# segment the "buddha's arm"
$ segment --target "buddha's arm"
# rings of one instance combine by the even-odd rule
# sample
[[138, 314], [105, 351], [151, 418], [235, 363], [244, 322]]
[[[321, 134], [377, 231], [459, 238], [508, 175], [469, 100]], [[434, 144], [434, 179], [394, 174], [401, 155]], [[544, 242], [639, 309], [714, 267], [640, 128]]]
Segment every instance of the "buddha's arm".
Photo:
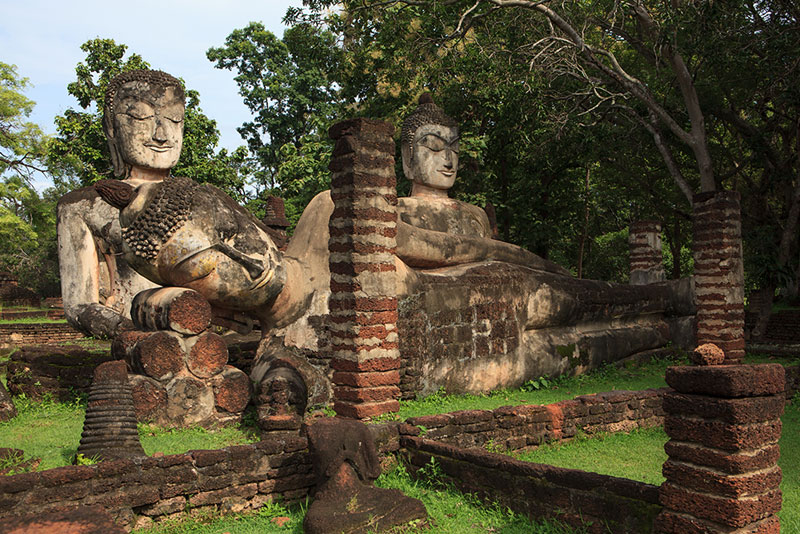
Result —
[[524, 266], [533, 269], [569, 276], [570, 274], [566, 269], [518, 246], [500, 241], [475, 236], [457, 235], [414, 227], [402, 221], [397, 222], [397, 256], [410, 267], [425, 268], [443, 267], [481, 261], [500, 261]]
[[89, 334], [100, 337], [111, 337], [130, 324], [130, 320], [124, 317], [117, 311], [100, 303], [99, 282], [100, 259], [92, 232], [83, 217], [91, 203], [89, 199], [67, 196], [59, 202], [57, 210], [57, 237], [62, 294], [65, 316], [72, 325]]

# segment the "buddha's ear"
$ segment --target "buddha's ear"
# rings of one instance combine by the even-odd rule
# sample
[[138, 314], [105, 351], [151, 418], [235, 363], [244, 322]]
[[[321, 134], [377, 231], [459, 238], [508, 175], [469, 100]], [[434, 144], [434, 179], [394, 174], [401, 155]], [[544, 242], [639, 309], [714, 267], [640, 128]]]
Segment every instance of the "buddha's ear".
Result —
[[114, 127], [112, 115], [106, 111], [104, 112], [102, 124], [104, 132], [106, 136], [112, 164], [115, 176], [121, 176], [125, 174], [126, 170], [126, 166], [122, 158], [117, 145], [116, 133]]

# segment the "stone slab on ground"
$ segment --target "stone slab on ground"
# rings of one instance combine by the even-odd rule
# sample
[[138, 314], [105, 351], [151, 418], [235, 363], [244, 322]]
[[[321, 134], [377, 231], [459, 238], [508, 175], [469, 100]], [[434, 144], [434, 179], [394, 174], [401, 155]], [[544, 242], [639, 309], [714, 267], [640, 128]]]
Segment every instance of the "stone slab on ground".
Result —
[[100, 506], [88, 506], [68, 511], [8, 517], [0, 520], [0, 532], [7, 534], [125, 534], [125, 530], [114, 523], [110, 515]]

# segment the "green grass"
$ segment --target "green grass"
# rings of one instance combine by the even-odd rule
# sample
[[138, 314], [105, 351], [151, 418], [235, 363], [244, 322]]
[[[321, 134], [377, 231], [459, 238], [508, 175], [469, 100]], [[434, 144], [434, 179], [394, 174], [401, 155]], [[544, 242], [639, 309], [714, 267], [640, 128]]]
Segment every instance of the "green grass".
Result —
[[607, 365], [589, 373], [572, 377], [562, 377], [528, 382], [518, 389], [504, 389], [481, 395], [448, 395], [441, 391], [417, 400], [401, 401], [401, 408], [396, 417], [401, 420], [408, 418], [469, 409], [476, 410], [490, 410], [505, 405], [540, 404], [549, 404], [581, 395], [616, 390], [641, 390], [651, 388], [665, 387], [664, 374], [667, 366], [684, 364], [686, 359], [656, 359], [640, 364], [632, 364], [619, 367]]
[[[61, 403], [46, 399], [37, 403], [21, 396], [14, 399], [18, 414], [14, 419], [0, 424], [0, 446], [24, 450], [26, 460], [30, 458], [42, 458], [38, 470], [70, 465], [79, 445], [85, 412], [85, 404], [77, 400], [71, 403]], [[139, 424], [140, 439], [145, 452], [149, 455], [159, 452], [167, 455], [202, 449], [217, 449], [232, 445], [251, 443], [259, 440], [258, 432], [254, 425], [228, 426], [210, 430], [198, 427], [183, 429], [167, 429], [147, 424]]]
[[141, 442], [146, 454], [150, 456], [157, 452], [167, 455], [183, 453], [191, 450], [218, 449], [233, 445], [252, 443], [260, 440], [258, 429], [251, 426], [242, 427], [226, 426], [211, 430], [200, 427], [194, 427], [186, 429], [174, 429], [164, 428], [149, 424], [139, 424], [138, 428]]
[[[658, 485], [665, 480], [661, 474], [661, 467], [666, 459], [663, 447], [668, 438], [661, 427], [650, 429], [641, 429], [628, 433], [605, 434], [590, 438], [583, 436], [571, 442], [543, 446], [530, 452], [512, 453], [513, 456], [523, 460], [633, 479]], [[783, 506], [779, 515], [784, 532], [800, 532], [800, 396], [796, 396], [792, 404], [788, 405], [782, 418], [783, 428], [780, 443], [781, 454], [779, 464], [783, 472], [781, 488], [783, 495]]]
[[0, 319], [0, 325], [27, 324], [47, 324], [66, 323], [66, 319], [51, 319], [43, 316], [41, 317], [24, 317], [12, 319]]
[[661, 467], [668, 457], [662, 448], [668, 439], [661, 426], [647, 429], [640, 429], [627, 433], [600, 434], [595, 436], [588, 436], [581, 434], [572, 441], [564, 444], [547, 444], [531, 451], [511, 455], [522, 460], [632, 479], [660, 486], [664, 479], [661, 473]]
[[85, 409], [80, 403], [61, 403], [47, 399], [36, 402], [23, 397], [16, 397], [14, 401], [18, 415], [10, 421], [0, 423], [0, 447], [7, 447], [21, 449], [25, 452], [25, 459], [38, 458], [42, 460], [37, 470], [42, 470], [69, 465], [76, 452], [82, 431]]

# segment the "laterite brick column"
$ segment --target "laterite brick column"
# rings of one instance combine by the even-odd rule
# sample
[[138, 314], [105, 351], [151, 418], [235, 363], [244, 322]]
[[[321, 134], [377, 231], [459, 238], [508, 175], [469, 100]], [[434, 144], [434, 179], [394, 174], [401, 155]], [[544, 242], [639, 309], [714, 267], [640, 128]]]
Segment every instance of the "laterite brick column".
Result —
[[630, 285], [642, 285], [664, 281], [665, 277], [662, 254], [661, 225], [658, 221], [636, 221], [630, 225], [629, 232], [630, 260]]
[[398, 346], [395, 254], [396, 250], [396, 182], [394, 168], [393, 125], [384, 122], [364, 119], [355, 119], [335, 124], [328, 133], [336, 142], [330, 165], [332, 173], [331, 188], [334, 210], [329, 222], [330, 280], [331, 295], [329, 303], [334, 394], [334, 410], [341, 416], [362, 419], [399, 410], [399, 368], [401, 363]]
[[693, 243], [695, 291], [697, 304], [696, 321], [696, 344], [714, 343], [726, 353], [726, 363], [741, 363], [745, 351], [744, 328], [744, 286], [741, 233], [740, 198], [738, 192], [721, 191], [697, 194], [694, 198], [694, 232]]
[[655, 533], [686, 534], [736, 533], [741, 534], [769, 534], [781, 532], [777, 513], [781, 507], [781, 470], [777, 465], [784, 399], [785, 370], [778, 364], [756, 365], [687, 366], [667, 368], [666, 381], [674, 390], [664, 396], [665, 429], [671, 440], [664, 446], [669, 457], [663, 468], [666, 481], [660, 488], [660, 500], [664, 508], [653, 524]]

